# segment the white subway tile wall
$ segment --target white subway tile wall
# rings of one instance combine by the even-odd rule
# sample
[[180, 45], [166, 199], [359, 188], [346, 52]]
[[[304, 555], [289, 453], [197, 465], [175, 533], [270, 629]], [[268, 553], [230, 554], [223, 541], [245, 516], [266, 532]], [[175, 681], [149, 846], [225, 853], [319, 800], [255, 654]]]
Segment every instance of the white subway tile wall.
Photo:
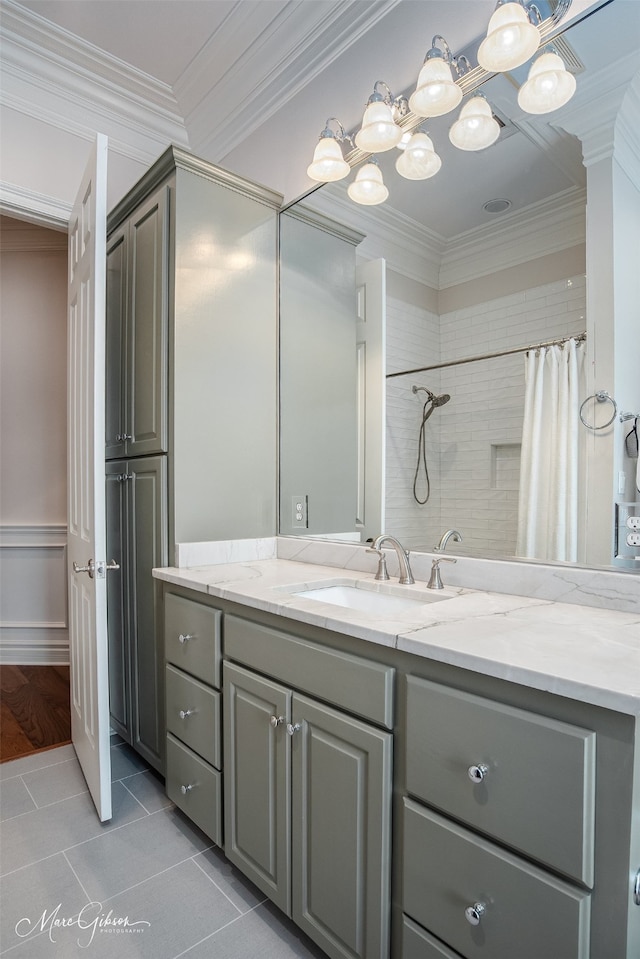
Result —
[[[387, 379], [387, 483], [385, 528], [400, 538], [407, 548], [431, 550], [443, 531], [454, 526], [463, 533], [465, 553], [495, 556], [514, 555], [517, 527], [519, 456], [524, 402], [524, 353]], [[387, 302], [387, 373], [533, 344], [585, 331], [586, 277], [579, 275], [438, 316], [396, 299]], [[430, 499], [423, 507], [414, 501], [412, 489], [418, 453], [418, 438], [425, 394], [412, 392], [413, 383], [451, 396], [450, 402], [434, 411], [426, 427], [427, 460], [431, 485]], [[424, 499], [425, 483], [422, 477], [417, 490]]]

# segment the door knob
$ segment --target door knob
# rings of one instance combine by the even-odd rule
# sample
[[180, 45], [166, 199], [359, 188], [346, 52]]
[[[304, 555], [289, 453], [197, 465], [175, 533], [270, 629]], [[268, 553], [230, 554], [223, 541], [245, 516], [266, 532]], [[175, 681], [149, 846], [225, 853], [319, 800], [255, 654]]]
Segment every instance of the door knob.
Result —
[[74, 560], [73, 565], [73, 569], [75, 573], [87, 572], [92, 579], [94, 577], [95, 569], [95, 564], [92, 558], [88, 561], [88, 565], [84, 566], [79, 566]]

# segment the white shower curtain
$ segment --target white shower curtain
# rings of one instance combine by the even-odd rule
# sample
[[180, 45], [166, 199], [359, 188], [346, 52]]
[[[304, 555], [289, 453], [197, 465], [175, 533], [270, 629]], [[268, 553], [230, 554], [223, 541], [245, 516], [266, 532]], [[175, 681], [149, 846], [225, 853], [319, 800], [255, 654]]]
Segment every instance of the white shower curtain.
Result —
[[580, 436], [579, 404], [584, 366], [585, 344], [570, 338], [562, 347], [552, 346], [527, 353], [525, 359], [525, 404], [522, 443], [517, 542], [516, 550], [517, 556], [544, 560], [575, 562], [578, 557], [579, 452]]

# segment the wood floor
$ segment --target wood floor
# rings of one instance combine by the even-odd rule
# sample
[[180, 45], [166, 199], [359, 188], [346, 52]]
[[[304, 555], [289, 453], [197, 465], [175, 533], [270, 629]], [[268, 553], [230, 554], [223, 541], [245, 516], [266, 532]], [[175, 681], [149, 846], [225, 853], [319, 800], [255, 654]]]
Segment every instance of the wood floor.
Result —
[[19, 666], [1, 665], [0, 670], [0, 763], [71, 741], [70, 714], [69, 666]]

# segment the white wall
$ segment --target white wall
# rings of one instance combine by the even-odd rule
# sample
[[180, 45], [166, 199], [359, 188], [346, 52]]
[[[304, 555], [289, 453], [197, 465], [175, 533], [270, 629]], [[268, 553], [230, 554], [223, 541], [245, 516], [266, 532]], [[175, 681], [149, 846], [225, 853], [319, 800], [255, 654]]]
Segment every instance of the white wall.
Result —
[[0, 661], [18, 663], [51, 662], [67, 662], [66, 555], [66, 322], [67, 274], [66, 235], [3, 217], [0, 222], [0, 449]]

